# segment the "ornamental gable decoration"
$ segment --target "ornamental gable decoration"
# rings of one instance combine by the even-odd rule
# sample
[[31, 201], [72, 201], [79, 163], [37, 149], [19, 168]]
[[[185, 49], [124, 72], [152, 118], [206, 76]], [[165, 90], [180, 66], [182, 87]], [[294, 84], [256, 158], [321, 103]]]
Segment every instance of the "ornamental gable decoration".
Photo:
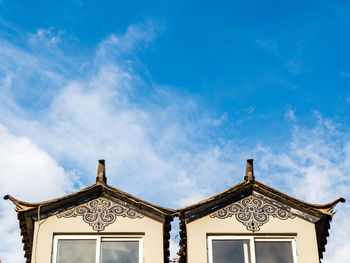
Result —
[[65, 212], [57, 215], [58, 218], [67, 218], [81, 216], [84, 222], [88, 223], [94, 230], [99, 232], [105, 230], [105, 227], [115, 222], [117, 217], [117, 216], [126, 217], [133, 219], [139, 218], [143, 218], [143, 215], [137, 213], [134, 209], [126, 207], [120, 204], [115, 203], [109, 200], [102, 198], [98, 198], [87, 203]]
[[292, 208], [281, 203], [254, 192], [252, 195], [245, 198], [219, 210], [209, 216], [212, 218], [226, 219], [226, 218], [234, 216], [236, 220], [243, 224], [247, 230], [254, 232], [259, 231], [261, 226], [268, 222], [271, 217], [277, 218], [281, 220], [293, 219], [297, 216], [313, 223], [317, 221], [317, 218], [296, 210]]

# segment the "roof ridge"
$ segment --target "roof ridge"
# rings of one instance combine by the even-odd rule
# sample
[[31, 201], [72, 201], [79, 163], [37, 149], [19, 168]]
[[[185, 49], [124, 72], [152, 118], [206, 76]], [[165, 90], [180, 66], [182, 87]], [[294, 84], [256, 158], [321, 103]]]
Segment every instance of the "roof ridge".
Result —
[[269, 191], [282, 197], [286, 198], [296, 204], [309, 207], [317, 210], [323, 213], [329, 213], [334, 214], [333, 210], [336, 205], [340, 202], [345, 203], [345, 198], [341, 197], [331, 202], [324, 204], [313, 204], [299, 199], [279, 191], [256, 180], [249, 181], [244, 180], [239, 183], [219, 193], [208, 198], [191, 205], [176, 209], [177, 212], [187, 211], [208, 203], [223, 196], [241, 188], [251, 185], [254, 188], [255, 187], [259, 188], [260, 187], [264, 188]]
[[176, 210], [156, 205], [132, 195], [117, 188], [107, 185], [97, 183], [87, 187], [66, 195], [56, 198], [45, 201], [39, 202], [26, 202], [19, 200], [14, 197], [10, 195], [5, 195], [4, 198], [6, 200], [10, 200], [16, 207], [16, 211], [19, 212], [25, 211], [41, 206], [49, 205], [63, 200], [68, 199], [79, 194], [86, 192], [96, 187], [107, 190], [117, 193], [125, 197], [130, 199], [134, 202], [142, 204], [146, 206], [151, 207], [161, 213], [170, 215], [175, 214]]

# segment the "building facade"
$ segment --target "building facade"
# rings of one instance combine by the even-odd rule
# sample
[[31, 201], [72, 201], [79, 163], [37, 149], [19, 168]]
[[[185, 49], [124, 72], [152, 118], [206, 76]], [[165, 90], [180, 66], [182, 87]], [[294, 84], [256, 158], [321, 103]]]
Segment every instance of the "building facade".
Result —
[[74, 193], [55, 199], [39, 203], [29, 203], [18, 200], [8, 195], [4, 198], [11, 200], [15, 205], [19, 220], [26, 261], [28, 263], [66, 263], [70, 262], [99, 263], [169, 263], [169, 246], [171, 222], [175, 216], [180, 218], [180, 228], [179, 263], [196, 263], [200, 262], [221, 263], [318, 263], [322, 258], [335, 205], [346, 200], [340, 198], [330, 203], [322, 205], [309, 204], [280, 192], [256, 180], [254, 176], [253, 159], [248, 159], [244, 181], [223, 192], [193, 205], [175, 210], [154, 205], [108, 185], [106, 177], [104, 160], [100, 160], [95, 184]]
[[81, 262], [87, 263], [130, 262], [139, 263], [144, 262], [167, 263], [169, 256], [170, 223], [175, 211], [173, 210], [154, 205], [108, 185], [105, 173], [105, 165], [104, 160], [100, 160], [95, 184], [74, 193], [52, 200], [39, 203], [29, 203], [20, 201], [8, 195], [4, 198], [10, 200], [15, 204], [20, 226], [26, 261], [28, 263], [45, 263], [49, 262], [56, 263]]

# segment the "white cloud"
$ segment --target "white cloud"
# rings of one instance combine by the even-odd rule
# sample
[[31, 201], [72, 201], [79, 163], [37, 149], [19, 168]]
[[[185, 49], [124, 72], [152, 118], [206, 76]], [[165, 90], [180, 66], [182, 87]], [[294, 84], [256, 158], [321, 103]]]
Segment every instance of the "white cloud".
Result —
[[[0, 187], [1, 199], [5, 194], [9, 193], [18, 198], [29, 201], [39, 201], [46, 200], [60, 196], [72, 190], [72, 181], [76, 178], [70, 178], [68, 174], [44, 151], [31, 142], [28, 138], [24, 137], [14, 136], [7, 131], [4, 126], [0, 125], [0, 165], [2, 169], [0, 180]], [[2, 200], [0, 203], [0, 234], [2, 241], [7, 240], [0, 248], [1, 259], [5, 262], [23, 262], [23, 253], [21, 247], [21, 238], [16, 215], [10, 202]]]
[[148, 20], [143, 23], [131, 24], [126, 30], [125, 34], [120, 35], [112, 34], [100, 43], [96, 51], [96, 61], [102, 58], [105, 63], [105, 59], [116, 59], [116, 57], [127, 54], [136, 50], [141, 49], [148, 46], [159, 33], [163, 31], [165, 27], [162, 23], [152, 20]]
[[61, 40], [61, 36], [66, 32], [62, 30], [60, 30], [57, 32], [56, 33], [53, 27], [47, 29], [43, 28], [37, 29], [36, 33], [34, 34], [29, 34], [29, 36], [28, 41], [32, 44], [34, 44], [43, 43], [49, 47], [56, 46]]
[[6, 168], [2, 172], [0, 187], [1, 193], [9, 192], [20, 198], [29, 198], [33, 201], [38, 201], [44, 198], [53, 198], [58, 195], [65, 193], [64, 189], [68, 190], [72, 190], [69, 177], [61, 167], [44, 151], [38, 147], [26, 137], [14, 136], [7, 131], [4, 126], [0, 125], [0, 154], [1, 156], [0, 161], [1, 167]]

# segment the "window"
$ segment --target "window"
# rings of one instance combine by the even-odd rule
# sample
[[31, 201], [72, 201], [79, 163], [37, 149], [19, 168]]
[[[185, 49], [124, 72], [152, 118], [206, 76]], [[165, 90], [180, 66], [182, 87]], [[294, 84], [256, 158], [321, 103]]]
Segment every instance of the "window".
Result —
[[77, 235], [58, 235], [54, 237], [54, 245], [52, 263], [74, 263], [78, 262], [91, 263], [141, 263], [143, 260], [143, 238], [140, 236], [117, 236]]
[[295, 239], [290, 237], [280, 237], [276, 238], [272, 237], [270, 238], [266, 237], [250, 236], [208, 236], [208, 251], [209, 263], [296, 263], [297, 261]]

